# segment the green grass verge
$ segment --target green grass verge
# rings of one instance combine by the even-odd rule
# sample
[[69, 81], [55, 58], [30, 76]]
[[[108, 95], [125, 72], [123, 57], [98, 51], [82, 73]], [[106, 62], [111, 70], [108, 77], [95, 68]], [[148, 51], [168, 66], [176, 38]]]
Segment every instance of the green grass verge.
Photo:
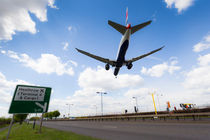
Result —
[[0, 129], [1, 128], [8, 126], [8, 124], [2, 124], [4, 125], [0, 125]]
[[[35, 130], [32, 129], [32, 125], [22, 124], [23, 125], [15, 124], [17, 125], [13, 125], [12, 130], [9, 137], [9, 140], [45, 140], [100, 140], [98, 139], [87, 136], [79, 135], [71, 132], [67, 132], [61, 131], [54, 129], [43, 127], [42, 128], [42, 134], [38, 133], [38, 125], [37, 125]], [[4, 130], [5, 131], [0, 132], [0, 140], [2, 140], [6, 139], [6, 134], [7, 136], [8, 129]]]

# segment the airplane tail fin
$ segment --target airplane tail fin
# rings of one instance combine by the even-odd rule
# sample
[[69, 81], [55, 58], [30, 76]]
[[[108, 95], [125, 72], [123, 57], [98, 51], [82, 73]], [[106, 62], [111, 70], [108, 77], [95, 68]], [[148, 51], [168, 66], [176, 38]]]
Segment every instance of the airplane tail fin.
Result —
[[123, 36], [126, 31], [126, 27], [117, 23], [114, 22], [110, 20], [108, 20], [108, 24], [114, 28], [118, 31], [119, 31]]
[[128, 23], [128, 8], [126, 8], [126, 18], [125, 25], [129, 24]]
[[151, 23], [152, 21], [150, 20], [146, 22], [142, 23], [132, 27], [130, 26], [132, 25], [128, 24], [128, 8], [126, 8], [126, 18], [125, 22], [126, 26], [121, 25], [110, 20], [108, 20], [108, 24], [114, 28], [118, 31], [123, 35], [125, 34], [123, 33], [125, 33], [127, 29], [131, 29], [131, 34], [132, 34], [145, 27]]

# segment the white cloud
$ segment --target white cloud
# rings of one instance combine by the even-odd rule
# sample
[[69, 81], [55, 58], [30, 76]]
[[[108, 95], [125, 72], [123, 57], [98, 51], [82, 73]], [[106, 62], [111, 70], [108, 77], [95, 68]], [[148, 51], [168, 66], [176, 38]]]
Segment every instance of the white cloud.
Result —
[[200, 56], [198, 59], [198, 66], [189, 71], [186, 75], [185, 80], [183, 84], [187, 89], [197, 89], [197, 92], [201, 93], [210, 92], [210, 60], [210, 54], [205, 54], [207, 55]]
[[200, 56], [198, 59], [198, 61], [200, 66], [206, 66], [210, 65], [210, 54], [205, 54], [207, 55]]
[[193, 51], [196, 52], [200, 52], [210, 48], [210, 35], [206, 35], [208, 36], [205, 36], [203, 40], [195, 45], [194, 44]]
[[178, 9], [178, 11], [179, 13], [184, 10], [185, 10], [193, 4], [194, 0], [164, 0], [167, 5], [167, 8], [172, 8], [173, 6]]
[[78, 63], [72, 60], [70, 60], [68, 61], [76, 67], [78, 66]]
[[178, 62], [176, 58], [170, 58], [169, 62], [165, 62], [161, 64], [155, 65], [151, 68], [148, 68], [148, 69], [144, 67], [142, 67], [141, 72], [142, 74], [151, 76], [152, 77], [159, 77], [163, 76], [164, 73], [169, 72], [167, 73], [172, 74], [176, 71], [180, 70], [181, 68], [180, 66], [176, 66], [176, 65]]
[[25, 81], [21, 80], [17, 80], [13, 81], [11, 80], [7, 80], [4, 74], [0, 72], [0, 108], [4, 109], [2, 110], [1, 111], [1, 115], [6, 116], [7, 116], [7, 114], [9, 107], [10, 101], [11, 103], [12, 96], [14, 92], [16, 85], [20, 84], [33, 85]]
[[210, 35], [207, 35], [205, 38], [206, 43], [207, 42], [210, 42]]
[[31, 32], [29, 33], [35, 34], [37, 31], [35, 26], [36, 26], [35, 22], [32, 19], [30, 15], [30, 13], [34, 14], [41, 22], [43, 22], [47, 21], [47, 6], [49, 6], [52, 8], [56, 8], [56, 6], [54, 6], [54, 0], [1, 0], [0, 9], [0, 40], [12, 40], [12, 36], [16, 34], [17, 31], [24, 32]]
[[[19, 61], [21, 63], [26, 67], [28, 67], [39, 73], [43, 73], [50, 74], [55, 73], [58, 75], [68, 74], [69, 75], [74, 75], [74, 72], [72, 66], [68, 63], [70, 62], [63, 63], [61, 60], [61, 58], [56, 56], [52, 54], [41, 54], [41, 57], [37, 59], [34, 59], [29, 56], [30, 55], [24, 54], [18, 54], [15, 52], [11, 51], [7, 51], [6, 54], [9, 57]], [[74, 66], [76, 63], [75, 61], [75, 63]]]
[[55, 0], [48, 0], [48, 6], [52, 8], [59, 9], [54, 5], [55, 1]]
[[151, 89], [147, 88], [140, 88], [136, 89], [131, 89], [127, 91], [124, 95], [130, 97], [130, 98], [135, 97], [140, 97], [148, 95], [151, 91]]
[[7, 52], [3, 50], [2, 51], [1, 49], [1, 53], [4, 54]]
[[67, 51], [68, 49], [69, 43], [68, 42], [64, 42], [62, 43], [63, 47], [63, 50]]
[[[103, 91], [109, 93], [103, 96], [104, 114], [111, 114], [124, 113], [124, 110], [127, 109], [129, 113], [134, 112], [134, 107], [136, 104], [135, 100], [131, 97], [137, 97], [139, 111], [154, 111], [153, 101], [150, 92], [156, 91], [155, 97], [156, 106], [158, 110], [166, 110], [166, 102], [170, 101], [172, 108], [175, 106], [178, 108], [180, 103], [194, 103], [198, 105], [202, 105], [209, 102], [210, 95], [206, 95], [196, 92], [195, 89], [192, 93], [190, 90], [184, 90], [180, 92], [174, 91], [166, 91], [160, 92], [160, 90], [146, 87], [142, 87], [143, 85], [143, 80], [139, 75], [134, 75], [120, 74], [118, 78], [114, 78], [112, 70], [108, 71], [101, 67], [97, 67], [96, 69], [91, 68], [87, 68], [79, 75], [78, 82], [80, 89], [76, 90], [73, 95], [60, 99], [56, 98], [51, 100], [50, 105], [50, 110], [54, 110], [58, 109], [61, 113], [63, 117], [63, 115], [67, 116], [69, 109], [66, 104], [72, 104], [70, 111], [71, 116], [90, 115], [95, 115], [96, 111], [95, 104], [97, 107], [97, 115], [101, 114], [101, 109], [100, 107], [101, 99], [99, 94], [96, 94], [97, 91]], [[179, 62], [174, 58], [171, 58], [168, 64], [171, 65], [175, 65]], [[200, 58], [198, 64], [206, 64], [203, 58]], [[159, 98], [157, 98], [157, 94], [159, 94]], [[210, 82], [204, 81], [208, 84]], [[134, 82], [130, 81], [134, 79]], [[207, 58], [207, 56], [204, 57]]]
[[87, 68], [80, 74], [78, 81], [80, 87], [87, 88], [99, 88], [105, 90], [113, 90], [118, 89], [131, 87], [140, 86], [143, 84], [143, 78], [138, 75], [120, 74], [116, 79], [115, 77], [112, 70], [107, 71], [103, 68], [101, 67], [97, 67], [97, 69]]
[[104, 104], [104, 109], [105, 115], [107, 112], [116, 113], [116, 112], [121, 113], [126, 108], [131, 108], [129, 111], [133, 110], [132, 102], [130, 102], [130, 98], [124, 98], [122, 94], [120, 97], [113, 97], [116, 95], [121, 94], [120, 91], [122, 88], [124, 89], [136, 87], [141, 87], [143, 84], [143, 79], [138, 75], [119, 74], [117, 79], [113, 74], [113, 70], [106, 71], [104, 68], [100, 67], [95, 68], [97, 69], [87, 68], [79, 75], [78, 82], [79, 87], [80, 85], [80, 89], [76, 90], [73, 95], [68, 97], [64, 99], [58, 99], [52, 100], [51, 104], [51, 108], [55, 109], [58, 108], [62, 110], [62, 114], [66, 114], [68, 113], [68, 109], [65, 110], [64, 108], [67, 108], [66, 103], [70, 103], [75, 105], [71, 106], [73, 115], [84, 115], [95, 114], [95, 107], [92, 105], [97, 105], [98, 109], [98, 114], [100, 111], [100, 95], [95, 92], [99, 91], [108, 92], [108, 94], [103, 96]]
[[68, 31], [71, 31], [73, 29], [72, 26], [68, 26]]

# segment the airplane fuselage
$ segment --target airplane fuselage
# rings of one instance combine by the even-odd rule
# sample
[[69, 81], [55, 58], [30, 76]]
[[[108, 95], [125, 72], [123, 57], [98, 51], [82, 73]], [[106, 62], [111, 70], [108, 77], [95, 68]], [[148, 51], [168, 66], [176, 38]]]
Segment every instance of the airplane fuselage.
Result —
[[131, 30], [132, 29], [128, 28], [125, 33], [122, 37], [120, 42], [118, 51], [117, 55], [116, 66], [114, 72], [114, 74], [116, 77], [120, 69], [125, 63], [124, 64], [125, 60], [125, 57], [129, 44], [131, 32]]
[[150, 52], [131, 59], [126, 59], [125, 61], [125, 56], [129, 45], [130, 37], [133, 34], [139, 30], [143, 28], [151, 23], [151, 21], [149, 21], [136, 25], [132, 27], [131, 26], [130, 24], [127, 24], [127, 18], [128, 20], [127, 11], [126, 14], [126, 26], [121, 25], [112, 21], [108, 20], [108, 24], [111, 26], [123, 35], [120, 42], [118, 50], [117, 57], [115, 60], [109, 60], [111, 59], [101, 57], [84, 51], [77, 48], [75, 49], [79, 52], [83, 54], [93, 58], [106, 64], [105, 67], [106, 71], [110, 69], [110, 65], [113, 67], [115, 67], [114, 71], [114, 75], [117, 76], [121, 67], [124, 65], [126, 65], [127, 69], [131, 69], [133, 65], [132, 63], [141, 59], [156, 52], [161, 50], [164, 46]]

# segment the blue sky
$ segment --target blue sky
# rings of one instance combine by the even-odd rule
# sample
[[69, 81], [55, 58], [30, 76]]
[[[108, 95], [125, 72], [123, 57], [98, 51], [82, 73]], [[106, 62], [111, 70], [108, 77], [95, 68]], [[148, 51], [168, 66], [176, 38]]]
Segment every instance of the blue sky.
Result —
[[[73, 103], [71, 115], [86, 115], [95, 113], [94, 105], [96, 105], [98, 109], [97, 113], [100, 113], [100, 97], [94, 92], [99, 91], [105, 91], [109, 93], [104, 99], [104, 109], [106, 113], [119, 113], [126, 109], [132, 113], [134, 103], [133, 96], [138, 97], [140, 111], [150, 111], [154, 110], [152, 106], [152, 97], [148, 94], [154, 91], [160, 95], [160, 99], [159, 110], [165, 110], [166, 106], [166, 101], [170, 101], [173, 106], [179, 106], [179, 103], [185, 102], [194, 103], [200, 106], [209, 104], [210, 90], [210, 74], [209, 70], [210, 66], [210, 8], [209, 10], [210, 1], [206, 0], [150, 0], [132, 1], [126, 0], [104, 1], [90, 0], [92, 1], [54, 0], [37, 0], [21, 1], [15, 0], [10, 2], [2, 0], [0, 8], [0, 96], [0, 108], [2, 112], [0, 116], [7, 116], [8, 109], [14, 90], [16, 84], [22, 83], [52, 87], [53, 91], [50, 106], [50, 110], [59, 109], [62, 113], [66, 115], [68, 111], [66, 104]], [[125, 24], [125, 15], [126, 7], [128, 7], [129, 21], [132, 26], [150, 20], [154, 20], [150, 25], [132, 35], [126, 57], [128, 59], [138, 56], [165, 45], [164, 50], [136, 62], [130, 71], [125, 66], [121, 70], [118, 79], [115, 79], [112, 70], [104, 71], [104, 64], [93, 59], [78, 53], [75, 49], [76, 47], [106, 58], [115, 59], [121, 36], [121, 34], [107, 24], [108, 20], [114, 21], [120, 24]]]

